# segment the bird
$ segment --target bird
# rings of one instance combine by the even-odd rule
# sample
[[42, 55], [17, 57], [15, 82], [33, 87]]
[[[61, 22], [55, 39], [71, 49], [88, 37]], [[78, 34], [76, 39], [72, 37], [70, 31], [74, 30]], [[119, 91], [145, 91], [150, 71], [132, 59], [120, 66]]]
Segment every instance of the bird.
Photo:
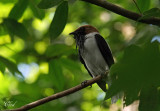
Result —
[[[100, 88], [105, 92], [107, 92], [106, 85], [107, 82], [108, 86], [109, 87], [110, 87], [112, 83], [112, 81], [108, 73], [108, 75], [103, 77], [106, 73], [107, 72], [109, 71], [110, 67], [114, 64], [114, 60], [112, 54], [112, 53], [109, 46], [105, 40], [100, 34], [98, 30], [94, 27], [90, 25], [85, 25], [81, 26], [77, 29], [69, 34], [70, 35], [74, 35], [74, 37], [76, 44], [76, 48], [78, 48], [78, 52], [80, 61], [84, 66], [88, 72], [91, 77], [93, 78], [99, 75], [102, 75], [103, 78], [99, 81], [97, 83]], [[111, 98], [111, 102], [114, 103], [118, 100], [119, 97], [118, 96], [114, 96]]]

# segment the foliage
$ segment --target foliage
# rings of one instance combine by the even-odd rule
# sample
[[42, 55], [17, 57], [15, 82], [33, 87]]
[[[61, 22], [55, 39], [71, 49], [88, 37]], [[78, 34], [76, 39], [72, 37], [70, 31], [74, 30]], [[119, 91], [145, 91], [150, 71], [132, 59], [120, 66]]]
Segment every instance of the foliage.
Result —
[[123, 91], [125, 92], [125, 104], [128, 105], [132, 103], [134, 101], [139, 99], [140, 101], [139, 107], [139, 111], [158, 111], [159, 109], [159, 105], [158, 107], [159, 101], [159, 91], [158, 87], [160, 86], [160, 82], [159, 80], [160, 76], [159, 74], [160, 58], [160, 54], [159, 43], [148, 43], [141, 47], [140, 47], [133, 45], [130, 46], [125, 49], [123, 58], [116, 64], [112, 66], [111, 72], [114, 77], [116, 73], [118, 77], [118, 78], [109, 90], [109, 93], [108, 98], [118, 92]]
[[[84, 67], [80, 63], [78, 59], [76, 47], [73, 38], [67, 35], [81, 25], [86, 24], [90, 24], [96, 27], [109, 44], [116, 62], [111, 69], [111, 76], [117, 76], [117, 80], [113, 81], [113, 83], [107, 94], [107, 98], [109, 98], [115, 94], [120, 92], [124, 92], [124, 97], [125, 105], [129, 105], [136, 100], [140, 100], [139, 111], [158, 111], [160, 108], [159, 101], [160, 97], [159, 90], [160, 82], [159, 84], [160, 48], [159, 44], [160, 40], [160, 30], [158, 26], [143, 24], [132, 21], [121, 16], [108, 11], [100, 7], [80, 1], [70, 0], [1, 0], [0, 3], [0, 78], [0, 109], [13, 109], [24, 105], [28, 103], [67, 89], [76, 85], [87, 79], [91, 79]], [[78, 111], [80, 110], [85, 111], [110, 110], [108, 111], [120, 110], [122, 106], [122, 101], [120, 101], [115, 105], [111, 105], [109, 100], [103, 102], [104, 94], [95, 83], [92, 88], [87, 88], [81, 91], [57, 100], [45, 104], [31, 110], [34, 111], [49, 111], [53, 109], [56, 111], [72, 111], [70, 110]], [[144, 15], [139, 20], [151, 17], [160, 17], [159, 0], [136, 0], [138, 6]], [[133, 1], [111, 0], [107, 1], [120, 5], [126, 9], [139, 13]], [[103, 103], [103, 107], [101, 107], [102, 101]]]
[[150, 0], [146, 0], [145, 2], [142, 0], [137, 0], [137, 3], [140, 8], [141, 11], [143, 12], [149, 9], [150, 7]]
[[63, 30], [66, 24], [68, 15], [68, 3], [69, 2], [65, 1], [61, 3], [57, 8], [55, 12], [55, 14], [49, 30], [50, 35], [51, 39], [51, 41], [59, 36]]
[[144, 12], [142, 17], [140, 18], [139, 19], [139, 20], [144, 19], [151, 17], [160, 17], [160, 9], [158, 8], [153, 8]]

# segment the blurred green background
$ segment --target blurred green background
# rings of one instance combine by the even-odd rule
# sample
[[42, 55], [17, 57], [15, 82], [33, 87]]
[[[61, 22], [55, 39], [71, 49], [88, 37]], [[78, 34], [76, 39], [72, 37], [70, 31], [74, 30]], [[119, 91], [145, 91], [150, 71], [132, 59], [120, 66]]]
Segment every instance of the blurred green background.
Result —
[[[119, 92], [124, 91], [126, 99], [124, 99], [127, 105], [131, 104], [134, 100], [141, 100], [139, 110], [146, 111], [158, 111], [160, 105], [159, 105], [160, 67], [160, 46], [158, 42], [160, 42], [160, 28], [157, 26], [139, 23], [89, 3], [77, 0], [70, 0], [63, 2], [63, 0], [0, 0], [0, 110], [17, 108], [33, 101], [43, 98], [72, 87], [79, 84], [83, 81], [91, 78], [79, 60], [74, 40], [71, 36], [67, 35], [83, 24], [89, 24], [96, 27], [109, 44], [113, 54], [116, 64], [111, 68], [111, 73], [119, 76], [118, 80], [113, 85], [109, 91], [108, 98]], [[120, 100], [115, 104], [110, 104], [110, 99], [104, 102], [103, 101], [105, 94], [95, 83], [91, 88], [88, 87], [71, 95], [55, 100], [32, 109], [31, 111], [110, 111], [122, 111], [122, 101]], [[156, 17], [160, 17], [160, 13], [159, 9], [160, 5], [160, 0], [136, 0], [137, 4], [142, 12], [146, 13], [147, 17], [155, 16]], [[139, 13], [138, 9], [132, 0], [107, 0], [110, 2], [123, 7], [124, 8]], [[156, 9], [147, 13], [146, 11], [156, 7]]]

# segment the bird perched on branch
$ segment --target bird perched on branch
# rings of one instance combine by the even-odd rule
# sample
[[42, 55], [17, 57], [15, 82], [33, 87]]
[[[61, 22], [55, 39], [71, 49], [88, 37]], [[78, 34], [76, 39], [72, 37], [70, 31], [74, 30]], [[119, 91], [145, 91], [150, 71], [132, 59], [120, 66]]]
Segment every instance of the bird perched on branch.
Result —
[[[109, 69], [114, 62], [111, 51], [107, 43], [102, 36], [101, 36], [96, 28], [90, 25], [85, 25], [78, 28], [78, 29], [73, 32], [70, 33], [70, 35], [74, 35], [74, 38], [76, 42], [76, 49], [78, 46], [79, 56], [81, 62], [84, 66], [90, 75], [90, 76], [94, 78], [95, 77], [98, 75], [105, 75], [106, 72], [110, 70]], [[106, 87], [106, 83], [110, 86], [112, 81], [109, 76], [108, 74], [107, 76], [103, 76], [102, 80], [98, 82], [97, 83], [101, 89], [105, 92], [107, 91]], [[114, 103], [118, 100], [118, 98], [117, 96], [113, 96], [111, 100], [113, 104]]]

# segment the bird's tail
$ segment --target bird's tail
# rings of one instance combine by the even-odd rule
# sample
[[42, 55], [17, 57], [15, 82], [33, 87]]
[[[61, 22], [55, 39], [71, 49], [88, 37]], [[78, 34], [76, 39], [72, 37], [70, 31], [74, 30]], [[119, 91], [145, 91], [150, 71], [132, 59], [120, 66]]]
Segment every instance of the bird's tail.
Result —
[[100, 88], [105, 92], [107, 91], [106, 86], [106, 82], [102, 80], [100, 81], [97, 82], [97, 83]]
[[[100, 88], [105, 92], [106, 92], [106, 96], [107, 95], [106, 82], [108, 85], [108, 89], [111, 85], [112, 81], [110, 80], [104, 81], [106, 80], [100, 80], [102, 81], [98, 81], [97, 83]], [[119, 93], [115, 95], [111, 98], [111, 102], [112, 104], [117, 102], [118, 98], [119, 100], [121, 96], [120, 95], [122, 94]]]
[[[106, 92], [106, 96], [107, 94], [106, 82], [108, 85], [108, 90], [111, 85], [113, 80], [115, 80], [115, 77], [113, 77], [111, 78], [109, 74], [107, 76], [102, 78], [103, 79], [97, 82], [97, 83], [100, 88], [105, 92]], [[123, 94], [119, 93], [117, 94], [113, 96], [112, 95], [111, 102], [112, 104], [117, 102], [119, 98], [120, 99], [122, 95]]]

